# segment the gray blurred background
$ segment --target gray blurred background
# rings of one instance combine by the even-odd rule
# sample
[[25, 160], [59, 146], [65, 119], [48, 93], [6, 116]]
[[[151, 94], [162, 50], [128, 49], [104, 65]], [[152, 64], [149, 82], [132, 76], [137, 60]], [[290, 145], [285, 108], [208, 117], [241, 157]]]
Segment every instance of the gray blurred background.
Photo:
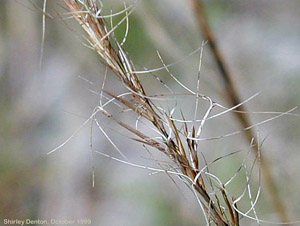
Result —
[[[42, 32], [42, 14], [34, 5], [42, 7], [42, 1], [32, 0], [33, 4], [25, 0], [0, 0], [0, 7], [0, 223], [4, 219], [91, 219], [93, 225], [122, 226], [204, 225], [204, 218], [193, 194], [175, 178], [177, 186], [164, 174], [149, 175], [149, 171], [132, 167], [95, 154], [91, 156], [90, 143], [92, 133], [94, 149], [118, 158], [122, 158], [98, 129], [91, 130], [90, 124], [81, 129], [71, 141], [51, 155], [46, 154], [70, 137], [90, 115], [99, 102], [99, 95], [105, 70], [98, 56], [82, 45], [77, 32], [81, 32], [78, 25], [65, 17], [62, 1], [48, 0], [48, 10], [54, 18], [47, 18], [42, 69], [39, 68]], [[271, 111], [284, 112], [300, 104], [300, 2], [296, 0], [247, 0], [206, 0], [205, 4], [209, 21], [225, 59], [233, 75], [242, 101], [259, 92], [259, 96], [246, 105], [249, 111]], [[162, 67], [156, 53], [158, 49], [166, 63], [174, 62], [198, 48], [203, 40], [188, 0], [149, 0], [138, 2], [135, 12], [130, 16], [130, 29], [125, 48], [139, 69]], [[299, 141], [300, 117], [285, 116], [256, 128], [261, 139], [268, 137], [264, 144], [264, 155], [272, 162], [272, 170], [282, 197], [288, 209], [291, 220], [299, 220], [300, 206]], [[153, 159], [168, 160], [152, 149], [150, 155], [142, 146], [119, 134], [114, 124], [99, 116], [99, 120], [104, 126], [108, 135], [132, 162], [143, 165], [159, 167]], [[201, 77], [201, 92], [226, 106], [223, 84], [208, 47], [205, 47]], [[201, 150], [209, 162], [224, 154], [249, 146], [240, 133], [229, 138], [201, 143]], [[191, 89], [195, 90], [199, 55], [195, 54], [171, 68], [172, 72]], [[207, 123], [203, 137], [209, 137], [230, 133], [239, 129], [234, 117], [230, 113]], [[230, 178], [246, 156], [245, 152], [215, 164], [211, 170], [225, 181]], [[261, 219], [278, 221], [263, 182], [262, 193], [256, 210]], [[161, 92], [163, 86], [148, 75], [140, 75], [149, 94]], [[187, 117], [192, 115], [195, 100], [179, 98], [177, 109], [183, 109]], [[104, 3], [104, 12], [123, 10], [123, 0], [104, 1]], [[118, 94], [125, 90], [109, 71], [107, 87]], [[175, 91], [183, 91], [164, 70], [156, 73]], [[242, 192], [241, 184], [246, 179], [241, 176], [230, 188], [231, 195], [238, 196]], [[248, 114], [253, 124], [275, 115], [268, 114]], [[123, 23], [116, 32], [116, 37], [121, 41], [126, 27]], [[258, 178], [257, 171], [253, 177], [253, 193], [257, 192]], [[134, 123], [134, 115], [124, 113], [119, 116]], [[95, 188], [91, 187], [93, 167], [95, 171]], [[249, 201], [245, 200], [241, 208], [249, 209]], [[257, 225], [255, 221], [245, 221], [246, 225]], [[115, 17], [115, 23], [123, 17]]]

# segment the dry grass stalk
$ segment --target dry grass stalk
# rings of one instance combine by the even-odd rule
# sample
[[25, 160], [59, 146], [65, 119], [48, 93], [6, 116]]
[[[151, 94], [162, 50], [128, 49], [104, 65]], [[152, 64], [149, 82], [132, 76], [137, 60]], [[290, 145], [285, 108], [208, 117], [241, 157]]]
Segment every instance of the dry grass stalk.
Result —
[[[63, 0], [72, 16], [76, 19], [88, 35], [90, 44], [99, 55], [104, 62], [123, 83], [130, 92], [131, 99], [129, 100], [106, 91], [106, 93], [117, 101], [147, 120], [154, 126], [159, 133], [161, 139], [157, 140], [150, 137], [116, 118], [100, 106], [98, 110], [138, 137], [134, 140], [155, 148], [168, 156], [179, 167], [181, 175], [181, 179], [185, 180], [201, 197], [200, 203], [208, 216], [206, 220], [208, 225], [212, 221], [218, 226], [239, 226], [239, 215], [234, 202], [232, 202], [223, 186], [217, 187], [221, 194], [220, 198], [215, 194], [216, 203], [208, 192], [202, 175], [203, 171], [200, 167], [200, 163], [197, 152], [198, 143], [197, 139], [202, 129], [203, 123], [197, 131], [194, 125], [190, 131], [186, 122], [184, 124], [184, 131], [182, 133], [172, 118], [172, 114], [163, 111], [155, 105], [147, 95], [136, 73], [132, 62], [122, 48], [122, 45], [112, 37], [112, 30], [108, 31], [105, 20], [101, 15], [101, 11], [93, 0], [80, 1], [78, 0]], [[215, 103], [207, 97], [197, 95], [197, 97], [201, 97], [210, 103], [210, 110], [213, 108]], [[219, 200], [223, 199], [226, 208], [221, 207]]]

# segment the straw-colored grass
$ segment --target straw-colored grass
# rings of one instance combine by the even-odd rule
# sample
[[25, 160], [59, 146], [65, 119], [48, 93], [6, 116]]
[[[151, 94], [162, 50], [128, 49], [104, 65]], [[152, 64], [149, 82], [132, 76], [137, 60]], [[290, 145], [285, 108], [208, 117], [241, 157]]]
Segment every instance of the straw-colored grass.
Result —
[[[176, 176], [191, 188], [203, 212], [207, 225], [214, 224], [218, 226], [240, 226], [240, 217], [246, 217], [260, 222], [254, 209], [259, 196], [259, 190], [253, 202], [251, 199], [251, 207], [245, 214], [237, 208], [237, 204], [247, 191], [251, 194], [249, 183], [251, 175], [246, 175], [247, 184], [243, 193], [239, 198], [235, 199], [228, 194], [226, 187], [240, 171], [244, 166], [244, 162], [236, 173], [225, 185], [214, 175], [208, 171], [209, 164], [200, 165], [199, 142], [204, 139], [201, 136], [206, 121], [236, 109], [241, 110], [240, 106], [252, 98], [240, 103], [234, 103], [235, 106], [229, 109], [224, 107], [207, 96], [199, 93], [199, 84], [204, 42], [198, 50], [200, 54], [198, 77], [196, 91], [191, 90], [178, 80], [169, 70], [170, 65], [166, 65], [158, 52], [158, 56], [164, 66], [158, 70], [164, 69], [187, 93], [183, 94], [195, 97], [195, 112], [193, 120], [186, 120], [183, 112], [181, 120], [173, 117], [175, 108], [166, 110], [155, 103], [159, 95], [148, 95], [138, 75], [141, 71], [136, 71], [134, 63], [123, 48], [128, 32], [127, 28], [124, 39], [119, 43], [114, 36], [114, 32], [121, 23], [129, 23], [128, 18], [134, 10], [134, 4], [129, 6], [124, 5], [125, 9], [121, 13], [125, 14], [122, 20], [114, 26], [110, 19], [115, 15], [102, 15], [102, 7], [92, 0], [63, 0], [69, 15], [76, 20], [87, 34], [86, 39], [89, 48], [97, 52], [102, 62], [126, 88], [126, 93], [118, 95], [112, 91], [102, 89], [100, 96], [106, 96], [109, 100], [104, 104], [100, 100], [100, 105], [96, 107], [93, 113], [80, 129], [90, 121], [94, 121], [108, 139], [124, 158], [124, 161], [99, 152], [101, 155], [136, 167], [148, 169], [157, 172], [164, 172], [171, 176]], [[176, 166], [170, 169], [158, 169], [130, 163], [102, 129], [95, 117], [99, 112], [118, 124], [136, 137], [132, 139], [145, 146], [151, 147], [164, 154], [172, 160]], [[154, 137], [116, 117], [107, 108], [112, 102], [135, 113], [137, 118], [143, 118], [158, 135]], [[247, 122], [244, 130], [222, 136], [225, 137], [245, 131], [289, 113], [280, 113], [273, 117], [251, 126]], [[202, 119], [196, 119], [200, 100], [207, 102], [208, 106]], [[249, 150], [254, 147], [257, 151], [253, 165], [260, 161], [260, 146], [252, 137]], [[219, 108], [224, 111], [216, 115], [211, 115], [213, 108]], [[52, 153], [70, 141], [71, 137], [49, 153]], [[256, 217], [251, 217], [247, 214], [252, 211]], [[150, 73], [156, 70], [145, 71], [141, 73]], [[218, 162], [222, 157], [211, 162]], [[170, 95], [177, 96], [171, 91]]]
[[[102, 113], [113, 120], [126, 129], [137, 136], [136, 141], [153, 147], [165, 154], [176, 163], [180, 170], [178, 175], [190, 185], [201, 197], [200, 203], [206, 213], [207, 219], [207, 224], [211, 219], [217, 226], [234, 225], [239, 225], [239, 216], [225, 190], [221, 186], [220, 189], [226, 206], [225, 210], [211, 198], [207, 191], [206, 186], [202, 177], [203, 170], [201, 171], [197, 152], [198, 138], [201, 132], [205, 119], [204, 119], [199, 128], [193, 127], [189, 129], [187, 123], [184, 123], [184, 128], [183, 132], [178, 128], [176, 124], [172, 119], [172, 114], [163, 111], [156, 106], [147, 95], [135, 71], [134, 65], [123, 49], [121, 44], [111, 36], [115, 28], [108, 30], [105, 19], [101, 17], [101, 12], [95, 2], [91, 0], [89, 1], [66, 0], [64, 1], [73, 17], [78, 21], [87, 34], [91, 45], [105, 63], [123, 83], [130, 93], [131, 99], [121, 97], [117, 96], [110, 92], [106, 91], [107, 94], [128, 108], [134, 111], [140, 116], [148, 120], [156, 129], [160, 135], [160, 140], [151, 138], [127, 124], [115, 118], [100, 105], [99, 109]], [[202, 98], [210, 103], [210, 107], [207, 112], [207, 116], [214, 106], [214, 102], [210, 98], [196, 93], [198, 98]], [[132, 11], [129, 10], [128, 14]]]

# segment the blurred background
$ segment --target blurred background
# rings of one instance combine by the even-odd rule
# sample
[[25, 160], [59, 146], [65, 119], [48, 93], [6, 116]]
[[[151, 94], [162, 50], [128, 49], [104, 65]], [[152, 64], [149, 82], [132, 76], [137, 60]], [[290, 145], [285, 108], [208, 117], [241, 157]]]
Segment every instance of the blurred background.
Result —
[[[91, 219], [92, 225], [121, 226], [205, 225], [204, 218], [195, 198], [189, 189], [176, 179], [176, 185], [164, 174], [149, 175], [149, 171], [132, 167], [95, 154], [91, 154], [91, 139], [94, 150], [102, 152], [118, 158], [122, 158], [102, 133], [96, 129], [91, 130], [91, 124], [86, 124], [65, 146], [50, 155], [46, 154], [64, 142], [88, 119], [99, 102], [99, 94], [105, 72], [105, 68], [96, 54], [81, 44], [80, 27], [65, 14], [62, 1], [48, 0], [47, 10], [54, 18], [46, 18], [45, 42], [41, 70], [39, 66], [42, 37], [42, 0], [25, 1], [1, 0], [0, 5], [0, 217], [1, 226], [4, 219]], [[246, 104], [247, 110], [255, 112], [284, 112], [300, 104], [300, 2], [296, 0], [250, 0], [205, 0], [204, 4], [210, 24], [226, 62], [234, 77], [241, 99], [244, 100], [259, 92], [258, 96]], [[136, 65], [137, 69], [162, 67], [156, 52], [158, 50], [167, 64], [177, 61], [200, 47], [203, 40], [189, 0], [139, 1], [129, 20], [129, 35], [124, 47]], [[300, 118], [295, 116], [285, 116], [255, 128], [261, 140], [267, 137], [263, 146], [264, 154], [272, 164], [272, 171], [281, 195], [288, 210], [290, 220], [299, 220], [300, 206], [299, 142]], [[140, 145], [118, 133], [122, 131], [100, 114], [98, 119], [109, 136], [122, 151], [133, 163], [158, 167], [156, 160], [169, 161], [154, 149], [149, 153]], [[224, 97], [224, 85], [207, 45], [204, 50], [200, 91], [225, 106], [229, 107]], [[241, 134], [223, 139], [201, 142], [201, 151], [209, 162], [220, 156], [250, 146]], [[199, 52], [170, 68], [171, 72], [189, 88], [196, 90]], [[240, 127], [231, 113], [207, 122], [203, 137], [213, 137], [238, 131]], [[248, 153], [243, 151], [212, 166], [211, 170], [225, 182], [234, 174]], [[263, 182], [262, 193], [257, 206], [258, 217], [265, 220], [278, 221]], [[163, 86], [150, 75], [139, 75], [148, 93], [153, 94], [164, 92]], [[195, 103], [193, 99], [178, 97], [177, 110], [183, 109], [186, 117], [192, 116]], [[124, 8], [123, 1], [119, 0], [103, 1], [104, 13], [117, 12]], [[230, 185], [230, 194], [236, 197], [240, 195], [245, 184], [245, 178], [242, 174]], [[155, 74], [177, 92], [184, 92], [166, 71], [159, 71]], [[107, 88], [118, 94], [124, 92], [122, 85], [108, 71]], [[253, 124], [274, 116], [270, 114], [248, 114]], [[259, 180], [256, 170], [252, 178], [253, 194], [257, 192]], [[116, 38], [121, 41], [125, 31], [125, 23], [116, 30]], [[123, 113], [119, 118], [134, 122], [134, 115]], [[251, 205], [247, 199], [239, 205], [246, 210]], [[244, 220], [247, 225], [257, 225], [256, 221]], [[95, 172], [95, 188], [92, 185], [93, 168]], [[124, 14], [114, 18], [114, 24], [121, 19]], [[201, 103], [203, 113], [207, 107], [205, 102]]]

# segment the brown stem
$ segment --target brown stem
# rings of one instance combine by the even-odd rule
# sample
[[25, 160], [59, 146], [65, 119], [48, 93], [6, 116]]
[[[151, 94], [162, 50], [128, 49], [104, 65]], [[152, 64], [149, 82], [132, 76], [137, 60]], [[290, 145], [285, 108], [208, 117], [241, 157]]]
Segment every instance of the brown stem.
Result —
[[[208, 23], [203, 6], [200, 0], [193, 0], [192, 5], [200, 28], [204, 37], [208, 42], [216, 62], [222, 78], [225, 84], [226, 91], [228, 100], [232, 106], [238, 105], [241, 102], [235, 85], [233, 79], [232, 75], [228, 69], [226, 65], [223, 57], [216, 43], [215, 39], [211, 30]], [[285, 206], [283, 202], [280, 198], [276, 184], [271, 171], [271, 163], [265, 158], [261, 158], [261, 165], [267, 188], [271, 197], [274, 208], [283, 222], [288, 222], [288, 215]], [[236, 111], [235, 115], [243, 129], [250, 126], [250, 121], [246, 114], [240, 114]], [[246, 130], [244, 134], [246, 139], [250, 142], [254, 136], [253, 130]], [[240, 111], [245, 111], [244, 106], [240, 106], [235, 110]], [[253, 148], [254, 155], [257, 155], [257, 149]]]

